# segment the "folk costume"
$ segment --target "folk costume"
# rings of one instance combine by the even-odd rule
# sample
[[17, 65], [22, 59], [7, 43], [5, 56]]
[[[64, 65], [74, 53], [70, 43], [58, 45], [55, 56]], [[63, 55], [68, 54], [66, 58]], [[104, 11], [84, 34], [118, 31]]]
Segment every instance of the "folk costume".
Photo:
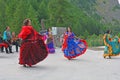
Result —
[[43, 38], [40, 34], [35, 31], [32, 26], [23, 26], [21, 32], [20, 32], [18, 37], [22, 39], [21, 48], [20, 46], [20, 51], [19, 64], [24, 65], [26, 64], [30, 66], [33, 65], [34, 65], [43, 60], [47, 57], [48, 53], [46, 46], [44, 43]]
[[75, 36], [76, 35], [72, 32], [67, 32], [65, 33], [64, 34], [64, 39], [62, 47], [62, 51], [64, 52], [64, 56], [70, 60], [72, 58], [76, 58], [76, 57], [81, 55], [84, 54], [87, 48], [87, 44], [85, 40], [80, 39], [76, 39]]
[[111, 58], [111, 56], [116, 56], [120, 54], [120, 47], [119, 38], [118, 37], [112, 38], [112, 35], [107, 33], [103, 35], [105, 36], [103, 38], [104, 42], [104, 46], [105, 45], [103, 57], [106, 58], [107, 57]]
[[52, 32], [47, 32], [47, 41], [46, 42], [49, 54], [50, 53], [55, 53], [54, 42], [52, 34]]

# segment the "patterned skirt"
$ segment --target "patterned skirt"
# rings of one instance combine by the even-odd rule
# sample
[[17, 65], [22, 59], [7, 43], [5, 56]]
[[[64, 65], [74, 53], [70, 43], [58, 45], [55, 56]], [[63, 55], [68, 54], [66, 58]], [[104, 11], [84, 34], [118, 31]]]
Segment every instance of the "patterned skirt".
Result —
[[51, 41], [48, 45], [47, 43], [48, 52], [51, 53], [55, 53], [55, 50], [53, 41]]
[[72, 39], [70, 40], [68, 40], [67, 43], [67, 47], [63, 50], [64, 54], [65, 57], [69, 59], [73, 58], [77, 58], [76, 57], [81, 55], [84, 54], [87, 48], [87, 44], [85, 40], [79, 40], [81, 39], [76, 40]]

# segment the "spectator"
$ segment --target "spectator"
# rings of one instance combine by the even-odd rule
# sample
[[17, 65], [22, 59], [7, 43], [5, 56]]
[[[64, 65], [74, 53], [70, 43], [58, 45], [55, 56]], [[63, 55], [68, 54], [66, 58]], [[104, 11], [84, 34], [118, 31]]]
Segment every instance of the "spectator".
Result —
[[[8, 44], [8, 48], [5, 48], [7, 54], [8, 53], [13, 53], [12, 50], [11, 42], [12, 36], [10, 31], [10, 27], [8, 27], [10, 26], [6, 27], [6, 29], [3, 34], [3, 38], [4, 42]], [[9, 47], [9, 52], [8, 50]]]
[[16, 52], [18, 52], [18, 38], [15, 33], [16, 32], [12, 32], [12, 41], [11, 41], [13, 45], [17, 46], [16, 47]]
[[[0, 33], [0, 44], [3, 43], [3, 38], [1, 32]], [[1, 52], [5, 52], [3, 51], [4, 47], [4, 46], [1, 46], [0, 48]]]

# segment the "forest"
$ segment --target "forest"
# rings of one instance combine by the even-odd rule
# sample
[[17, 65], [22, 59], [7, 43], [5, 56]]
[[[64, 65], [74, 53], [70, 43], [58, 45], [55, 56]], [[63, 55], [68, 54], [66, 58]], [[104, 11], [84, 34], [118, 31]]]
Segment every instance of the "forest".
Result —
[[49, 27], [54, 27], [52, 26], [59, 27], [66, 27], [71, 26], [72, 29], [74, 33], [78, 36], [80, 36], [86, 39], [90, 36], [92, 35], [95, 36], [99, 36], [99, 35], [104, 33], [107, 29], [106, 25], [107, 26], [109, 26], [109, 25], [102, 22], [101, 20], [101, 16], [98, 15], [94, 7], [96, 4], [96, 0], [0, 0], [0, 31], [2, 32], [4, 31], [6, 26], [10, 26], [11, 30], [12, 31], [16, 31], [14, 32], [19, 33], [24, 19], [29, 18], [32, 20], [32, 26], [39, 32], [41, 29], [41, 20], [43, 20], [46, 29]]

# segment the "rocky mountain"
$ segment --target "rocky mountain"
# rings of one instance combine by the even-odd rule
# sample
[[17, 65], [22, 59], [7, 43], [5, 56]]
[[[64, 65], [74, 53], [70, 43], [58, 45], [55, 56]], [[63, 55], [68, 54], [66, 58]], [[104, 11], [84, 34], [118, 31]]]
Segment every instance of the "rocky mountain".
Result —
[[102, 18], [105, 22], [119, 22], [120, 24], [120, 3], [119, 5], [118, 0], [97, 0], [96, 2], [96, 6], [95, 7], [98, 13]]
[[111, 23], [119, 22], [120, 24], [120, 5], [118, 1], [119, 0], [69, 0], [74, 4], [78, 6], [78, 7], [82, 9], [89, 15], [94, 17], [98, 19], [101, 19], [103, 23], [104, 22]]

